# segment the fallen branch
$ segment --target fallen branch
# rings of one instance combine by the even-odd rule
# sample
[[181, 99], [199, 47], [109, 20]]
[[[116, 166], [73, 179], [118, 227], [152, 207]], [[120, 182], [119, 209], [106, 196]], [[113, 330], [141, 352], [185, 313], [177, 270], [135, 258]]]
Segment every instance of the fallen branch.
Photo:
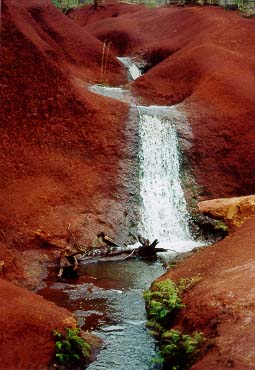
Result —
[[131, 258], [135, 252], [136, 250], [137, 249], [133, 249], [131, 253], [129, 255], [124, 258], [125, 259]]

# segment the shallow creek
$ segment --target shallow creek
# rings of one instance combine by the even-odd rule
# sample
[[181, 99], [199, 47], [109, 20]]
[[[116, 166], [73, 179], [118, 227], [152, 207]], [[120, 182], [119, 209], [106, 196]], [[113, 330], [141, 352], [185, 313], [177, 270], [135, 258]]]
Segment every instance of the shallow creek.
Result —
[[155, 343], [145, 327], [146, 319], [143, 296], [144, 290], [149, 288], [151, 282], [165, 271], [159, 262], [148, 262], [136, 260], [125, 260], [112, 262], [100, 262], [81, 265], [79, 270], [80, 278], [72, 282], [50, 282], [47, 288], [42, 289], [39, 293], [48, 299], [73, 312], [83, 330], [87, 330], [97, 335], [103, 339], [104, 345], [96, 361], [89, 366], [88, 370], [143, 370], [154, 369], [152, 359], [155, 354]]

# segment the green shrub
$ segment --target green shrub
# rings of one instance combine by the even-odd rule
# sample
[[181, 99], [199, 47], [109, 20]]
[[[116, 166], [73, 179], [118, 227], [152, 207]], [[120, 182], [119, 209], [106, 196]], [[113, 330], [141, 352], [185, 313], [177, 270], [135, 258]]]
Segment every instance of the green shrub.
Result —
[[145, 303], [146, 301], [147, 316], [149, 320], [147, 324], [148, 327], [155, 329], [155, 334], [160, 335], [162, 327], [166, 326], [175, 316], [180, 309], [184, 307], [182, 303], [181, 298], [179, 295], [179, 290], [175, 283], [171, 280], [165, 280], [154, 284], [153, 283], [152, 290], [145, 291], [144, 295]]
[[158, 357], [162, 362], [168, 370], [179, 370], [188, 369], [198, 358], [201, 352], [202, 346], [204, 340], [203, 333], [195, 332], [191, 335], [184, 334], [177, 330], [171, 329], [173, 330], [166, 331], [162, 334], [160, 342], [159, 354]]
[[55, 361], [57, 364], [61, 364], [68, 368], [68, 366], [76, 364], [79, 365], [84, 365], [86, 362], [90, 354], [90, 345], [79, 335], [81, 330], [77, 328], [73, 329], [69, 328], [65, 328], [65, 335], [55, 330], [53, 331], [53, 335], [55, 339]]
[[163, 365], [163, 369], [172, 370], [182, 370], [187, 369], [199, 358], [204, 340], [202, 333], [194, 332], [192, 335], [184, 334], [177, 330], [168, 330], [173, 324], [173, 320], [181, 308], [185, 307], [182, 303], [182, 299], [181, 297], [184, 291], [190, 289], [199, 282], [201, 281], [201, 276], [195, 276], [193, 277], [180, 279], [176, 285], [172, 280], [165, 280], [158, 283], [154, 283], [150, 290], [146, 291], [144, 294], [146, 304], [148, 321], [146, 326], [150, 329], [150, 333], [158, 339], [159, 345], [159, 351], [157, 356], [153, 360], [154, 363]]

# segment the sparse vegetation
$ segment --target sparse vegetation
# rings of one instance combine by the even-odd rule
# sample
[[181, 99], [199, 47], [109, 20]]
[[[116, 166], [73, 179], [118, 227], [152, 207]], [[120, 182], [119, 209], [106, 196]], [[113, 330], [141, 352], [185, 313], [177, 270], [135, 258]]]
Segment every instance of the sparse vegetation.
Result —
[[185, 291], [190, 289], [200, 282], [202, 278], [200, 278], [202, 277], [198, 275], [190, 278], [181, 278], [178, 282], [178, 286], [179, 294], [181, 294]]
[[111, 42], [104, 41], [103, 45], [101, 63], [100, 78], [98, 82], [99, 84], [106, 85], [107, 83], [106, 78], [106, 74], [108, 61], [111, 44]]
[[215, 220], [215, 230], [217, 230], [221, 231], [225, 234], [227, 235], [229, 230], [228, 231], [228, 227], [223, 221], [217, 220]]
[[70, 9], [78, 6], [88, 4], [93, 2], [90, 0], [52, 0], [55, 6], [63, 10]]
[[177, 330], [172, 329], [163, 333], [161, 337], [159, 350], [158, 355], [156, 362], [162, 363], [167, 370], [179, 370], [188, 369], [198, 358], [201, 353], [202, 345], [205, 340], [202, 333], [198, 332], [194, 332], [192, 335], [184, 334]]
[[53, 331], [53, 335], [55, 339], [55, 356], [54, 360], [56, 364], [62, 365], [64, 369], [67, 369], [74, 365], [80, 366], [85, 365], [90, 354], [90, 346], [80, 335], [80, 330], [77, 328], [74, 329], [70, 328], [65, 329], [66, 334], [63, 334], [55, 330]]

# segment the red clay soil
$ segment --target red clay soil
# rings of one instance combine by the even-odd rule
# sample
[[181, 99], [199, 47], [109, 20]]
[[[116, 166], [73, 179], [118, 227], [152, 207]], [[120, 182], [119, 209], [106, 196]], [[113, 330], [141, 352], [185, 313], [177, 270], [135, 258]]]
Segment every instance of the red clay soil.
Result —
[[[55, 8], [50, 1], [28, 0], [2, 1], [1, 60], [0, 187], [0, 273], [1, 277], [32, 289], [37, 288], [45, 273], [45, 262], [59, 254], [52, 255], [51, 249], [64, 247], [68, 240], [67, 230], [69, 226], [81, 244], [88, 245], [101, 230], [113, 236], [127, 224], [124, 214], [128, 214], [127, 203], [119, 204], [118, 194], [122, 188], [123, 198], [128, 196], [127, 185], [123, 190], [123, 184], [127, 181], [129, 170], [125, 160], [130, 161], [130, 155], [123, 148], [126, 141], [126, 122], [128, 107], [124, 104], [98, 97], [85, 89], [86, 83], [97, 81], [100, 76], [102, 43], [89, 34]], [[72, 317], [69, 313], [28, 292], [0, 279], [1, 311], [0, 331], [2, 340], [0, 369], [10, 370], [25, 369], [43, 369], [52, 356], [54, 343], [50, 335], [52, 328], [64, 326], [63, 321]], [[110, 54], [107, 69], [109, 82], [114, 85], [126, 82], [123, 66]]]
[[[255, 41], [255, 20], [242, 17], [239, 12], [227, 11], [218, 7], [193, 7], [181, 8], [169, 7], [165, 8], [143, 10], [130, 14], [121, 15], [116, 18], [108, 18], [88, 24], [85, 29], [102, 40], [106, 38], [112, 41], [114, 50], [121, 55], [143, 56], [151, 68], [144, 76], [132, 83], [133, 92], [146, 99], [149, 103], [170, 105], [180, 103], [190, 121], [193, 133], [192, 148], [186, 152], [192, 165], [202, 198], [212, 198], [250, 194], [255, 192]], [[79, 17], [79, 24], [83, 23]]]
[[63, 331], [64, 327], [74, 327], [76, 323], [74, 319], [68, 311], [62, 308], [58, 307], [53, 303], [47, 301], [38, 295], [34, 294], [23, 288], [18, 287], [0, 278], [0, 319], [1, 337], [0, 356], [1, 360], [0, 365], [0, 370], [22, 370], [26, 369], [37, 370], [42, 370], [47, 369], [48, 362], [52, 359], [54, 351], [54, 342], [51, 332], [55, 329]]
[[[68, 224], [82, 244], [89, 242], [102, 230], [113, 236], [118, 234], [116, 227], [120, 229], [126, 222], [124, 215], [127, 205], [119, 204], [118, 197], [120, 186], [124, 197], [128, 190], [122, 188], [129, 174], [124, 162], [128, 162], [133, 153], [128, 154], [123, 146], [126, 141], [126, 119], [129, 108], [124, 104], [89, 93], [84, 87], [89, 80], [96, 81], [99, 75], [102, 44], [83, 30], [54, 7], [50, 1], [25, 0], [23, 1], [3, 1], [2, 6], [2, 72], [1, 137], [0, 148], [1, 158], [0, 171], [1, 243], [7, 247], [17, 247], [19, 251], [33, 247], [64, 246], [67, 235]], [[123, 80], [123, 68], [111, 56], [108, 68], [111, 83], [119, 83]], [[5, 272], [7, 279], [10, 271], [4, 248], [0, 249], [0, 259], [5, 261]], [[78, 73], [80, 86], [76, 85]]]
[[137, 5], [125, 3], [120, 3], [116, 1], [115, 2], [109, 1], [105, 1], [99, 5], [98, 10], [92, 5], [87, 5], [80, 7], [71, 9], [68, 13], [68, 17], [76, 21], [79, 25], [83, 27], [103, 19], [110, 18], [115, 18], [121, 16], [125, 14], [131, 14], [144, 9], [144, 5]]
[[254, 307], [255, 297], [254, 283], [255, 279], [255, 218], [253, 217], [240, 227], [235, 233], [213, 246], [200, 250], [191, 257], [179, 264], [174, 269], [170, 269], [161, 279], [169, 278], [177, 281], [181, 278], [201, 277], [201, 281], [191, 289], [184, 294], [184, 302], [186, 306], [176, 322], [176, 326], [186, 332], [202, 331], [210, 344], [210, 349], [201, 360], [192, 367], [193, 370], [222, 370], [228, 368], [234, 368], [240, 370], [253, 370], [255, 362], [255, 333], [254, 329], [255, 311]]
[[[37, 0], [22, 1], [11, 0], [3, 3], [3, 10], [4, 14], [9, 14], [10, 21], [17, 31], [21, 32], [28, 42], [34, 45], [41, 57], [38, 61], [43, 57], [49, 62], [53, 64], [66, 75], [68, 69], [73, 76], [85, 79], [94, 82], [100, 79], [100, 74], [103, 44], [88, 33], [82, 28], [78, 26], [55, 7], [50, 0], [43, 1]], [[108, 76], [110, 84], [122, 84], [125, 80], [125, 73], [123, 68], [110, 52], [108, 63], [108, 67], [111, 72]], [[7, 39], [12, 37], [12, 31], [11, 35], [7, 35]], [[7, 16], [4, 15], [4, 21]]]

